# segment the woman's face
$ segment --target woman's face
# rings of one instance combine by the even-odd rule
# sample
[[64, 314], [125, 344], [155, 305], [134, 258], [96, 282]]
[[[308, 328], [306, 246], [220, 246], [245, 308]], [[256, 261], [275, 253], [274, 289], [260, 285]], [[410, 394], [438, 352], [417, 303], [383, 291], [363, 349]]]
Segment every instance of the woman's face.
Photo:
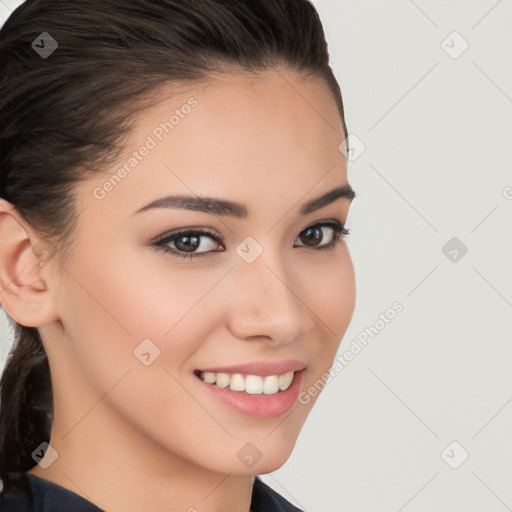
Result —
[[[355, 297], [354, 272], [344, 238], [335, 245], [336, 226], [345, 224], [350, 206], [345, 153], [339, 150], [344, 138], [336, 104], [324, 82], [301, 79], [289, 72], [268, 71], [252, 81], [242, 76], [224, 76], [171, 97], [139, 115], [126, 152], [104, 175], [78, 184], [77, 207], [80, 214], [72, 255], [55, 284], [54, 302], [60, 321], [41, 328], [54, 380], [55, 420], [52, 445], [101, 446], [103, 460], [116, 460], [130, 442], [130, 460], [156, 467], [181, 462], [224, 473], [261, 474], [280, 468], [291, 453], [302, 426], [319, 394], [307, 392], [315, 384], [320, 390], [352, 316]], [[196, 371], [213, 370], [202, 378], [227, 380], [212, 371], [253, 363], [263, 365], [229, 372], [256, 375], [247, 379], [233, 378], [233, 386], [248, 382], [250, 392], [224, 389], [201, 380]], [[170, 195], [183, 195], [193, 199], [213, 198], [198, 209], [183, 199], [143, 210], [146, 205]], [[300, 368], [287, 392], [274, 393], [277, 385], [286, 383], [286, 377], [272, 378]], [[334, 200], [314, 203], [306, 212], [300, 212], [305, 204], [341, 186]], [[189, 233], [157, 245], [156, 238], [179, 229]], [[266, 392], [256, 393], [264, 383]], [[226, 203], [240, 203], [235, 209]]]

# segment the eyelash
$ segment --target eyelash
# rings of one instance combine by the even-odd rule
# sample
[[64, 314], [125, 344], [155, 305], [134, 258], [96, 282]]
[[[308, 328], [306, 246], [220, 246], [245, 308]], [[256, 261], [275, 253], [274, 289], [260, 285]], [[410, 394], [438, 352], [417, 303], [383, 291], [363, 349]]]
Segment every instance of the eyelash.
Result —
[[[201, 253], [192, 253], [188, 254], [166, 247], [167, 244], [187, 235], [195, 235], [204, 236], [217, 243], [223, 244], [225, 240], [223, 236], [216, 233], [213, 229], [206, 228], [199, 230], [192, 230], [189, 228], [182, 228], [165, 234], [159, 237], [152, 245], [165, 253], [170, 253], [179, 257], [190, 259], [198, 258], [214, 252], [225, 252], [223, 251], [209, 251]], [[339, 222], [321, 222], [312, 225], [304, 229], [300, 234], [309, 229], [326, 226], [332, 228], [334, 232], [333, 240], [327, 244], [317, 247], [304, 245], [299, 247], [308, 247], [318, 251], [333, 251], [337, 246], [341, 240], [349, 235], [350, 230], [346, 228]]]

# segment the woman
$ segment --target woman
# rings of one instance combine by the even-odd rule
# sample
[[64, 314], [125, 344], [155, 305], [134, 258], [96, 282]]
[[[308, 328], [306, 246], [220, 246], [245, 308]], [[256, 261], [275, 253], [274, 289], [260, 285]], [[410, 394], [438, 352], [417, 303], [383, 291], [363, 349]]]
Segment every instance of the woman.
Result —
[[354, 272], [344, 237], [349, 231], [344, 226], [354, 194], [347, 180], [346, 129], [341, 92], [331, 70], [323, 29], [314, 7], [307, 0], [132, 0], [124, 3], [113, 0], [28, 0], [13, 13], [0, 31], [0, 175], [0, 279], [2, 304], [15, 328], [15, 343], [1, 379], [0, 460], [2, 510], [159, 511], [299, 511], [257, 476], [279, 469], [289, 457], [351, 319], [355, 298]]

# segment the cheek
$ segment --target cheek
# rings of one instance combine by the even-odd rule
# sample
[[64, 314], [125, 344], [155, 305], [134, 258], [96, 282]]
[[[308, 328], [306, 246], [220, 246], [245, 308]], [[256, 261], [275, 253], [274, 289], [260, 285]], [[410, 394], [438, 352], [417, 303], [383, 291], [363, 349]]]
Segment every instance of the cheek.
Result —
[[[101, 404], [115, 410], [127, 420], [125, 424], [135, 425], [165, 442], [169, 425], [177, 431], [175, 451], [180, 452], [180, 445], [193, 433], [199, 438], [204, 435], [204, 411], [193, 401], [185, 387], [193, 377], [187, 364], [209, 332], [213, 332], [215, 320], [207, 312], [214, 300], [201, 300], [219, 279], [219, 271], [204, 274], [204, 279], [190, 279], [186, 271], [174, 269], [167, 271], [148, 267], [143, 271], [132, 272], [139, 267], [127, 258], [122, 262], [88, 259], [87, 264], [76, 261], [59, 295], [62, 320], [69, 349], [62, 361], [74, 369], [69, 375], [75, 390], [83, 391], [82, 410], [75, 413], [78, 419], [102, 397]], [[176, 412], [195, 419], [194, 427], [177, 420]], [[162, 420], [161, 424], [154, 423], [155, 416]]]
[[[84, 262], [78, 262], [72, 272], [75, 279], [71, 279], [68, 294], [61, 301], [65, 308], [69, 305], [71, 313], [75, 313], [86, 308], [90, 317], [89, 325], [100, 332], [117, 330], [118, 335], [130, 340], [129, 344], [133, 349], [136, 342], [148, 337], [164, 338], [189, 323], [192, 316], [197, 323], [196, 307], [224, 273], [222, 269], [208, 269], [194, 270], [183, 265], [172, 264], [166, 265], [166, 258], [171, 256], [144, 257], [130, 256], [128, 250], [123, 258], [112, 257]], [[81, 302], [79, 310], [76, 301]], [[201, 315], [205, 321], [209, 317]]]
[[343, 247], [343, 255], [318, 269], [315, 273], [316, 278], [308, 287], [309, 292], [304, 294], [305, 302], [310, 310], [311, 316], [315, 322], [318, 334], [311, 337], [320, 345], [315, 347], [316, 358], [313, 373], [317, 376], [327, 370], [331, 365], [349, 325], [354, 311], [355, 303], [355, 278], [353, 265], [347, 248]]
[[[125, 251], [125, 258], [117, 258], [113, 253], [103, 258], [91, 256], [73, 264], [59, 298], [66, 339], [72, 350], [68, 358], [76, 371], [71, 377], [91, 398], [84, 399], [85, 407], [90, 407], [101, 397], [106, 395], [105, 403], [116, 410], [131, 424], [138, 425], [141, 430], [152, 431], [155, 438], [166, 433], [150, 419], [156, 416], [168, 419], [162, 424], [173, 425], [173, 429], [181, 428], [175, 411], [183, 411], [186, 417], [196, 413], [199, 437], [204, 413], [186, 390], [194, 380], [192, 362], [214, 352], [205, 350], [205, 340], [212, 338], [233, 301], [225, 292], [223, 276], [229, 276], [225, 267], [185, 268], [185, 264], [166, 264], [165, 258], [143, 258]], [[185, 439], [192, 432], [185, 429], [177, 438]]]
[[197, 333], [210, 318], [204, 308], [197, 307], [203, 297], [218, 279], [219, 272], [202, 275], [203, 279], [190, 279], [190, 273], [181, 269], [166, 269], [156, 265], [141, 264], [128, 257], [116, 259], [112, 254], [109, 258], [76, 261], [70, 269], [66, 281], [59, 294], [59, 305], [68, 343], [72, 350], [72, 357], [98, 389], [106, 390], [129, 369], [148, 369], [140, 359], [148, 360], [148, 356], [141, 357], [148, 352], [151, 365], [170, 366], [178, 369], [198, 347], [193, 341], [203, 339]]
[[336, 342], [340, 342], [351, 320], [355, 304], [355, 278], [353, 265], [347, 248], [345, 246], [340, 249], [341, 255], [322, 265], [317, 265], [314, 270], [314, 280], [308, 284], [309, 293], [305, 294], [306, 303], [312, 310], [313, 316], [326, 332], [336, 337]]

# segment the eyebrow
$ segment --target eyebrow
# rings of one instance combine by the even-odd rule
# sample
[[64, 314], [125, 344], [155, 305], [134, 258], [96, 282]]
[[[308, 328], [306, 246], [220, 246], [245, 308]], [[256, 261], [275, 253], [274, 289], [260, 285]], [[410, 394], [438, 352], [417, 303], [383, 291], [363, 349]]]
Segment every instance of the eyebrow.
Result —
[[[177, 194], [173, 194], [157, 199], [144, 206], [135, 212], [135, 214], [150, 210], [156, 208], [167, 208], [184, 209], [198, 211], [214, 215], [227, 216], [238, 218], [248, 218], [248, 211], [246, 206], [240, 203], [230, 201], [207, 196], [196, 196]], [[355, 198], [356, 194], [350, 185], [346, 184], [335, 188], [309, 201], [302, 206], [299, 211], [300, 215], [306, 215], [322, 208], [341, 198], [351, 201]]]

